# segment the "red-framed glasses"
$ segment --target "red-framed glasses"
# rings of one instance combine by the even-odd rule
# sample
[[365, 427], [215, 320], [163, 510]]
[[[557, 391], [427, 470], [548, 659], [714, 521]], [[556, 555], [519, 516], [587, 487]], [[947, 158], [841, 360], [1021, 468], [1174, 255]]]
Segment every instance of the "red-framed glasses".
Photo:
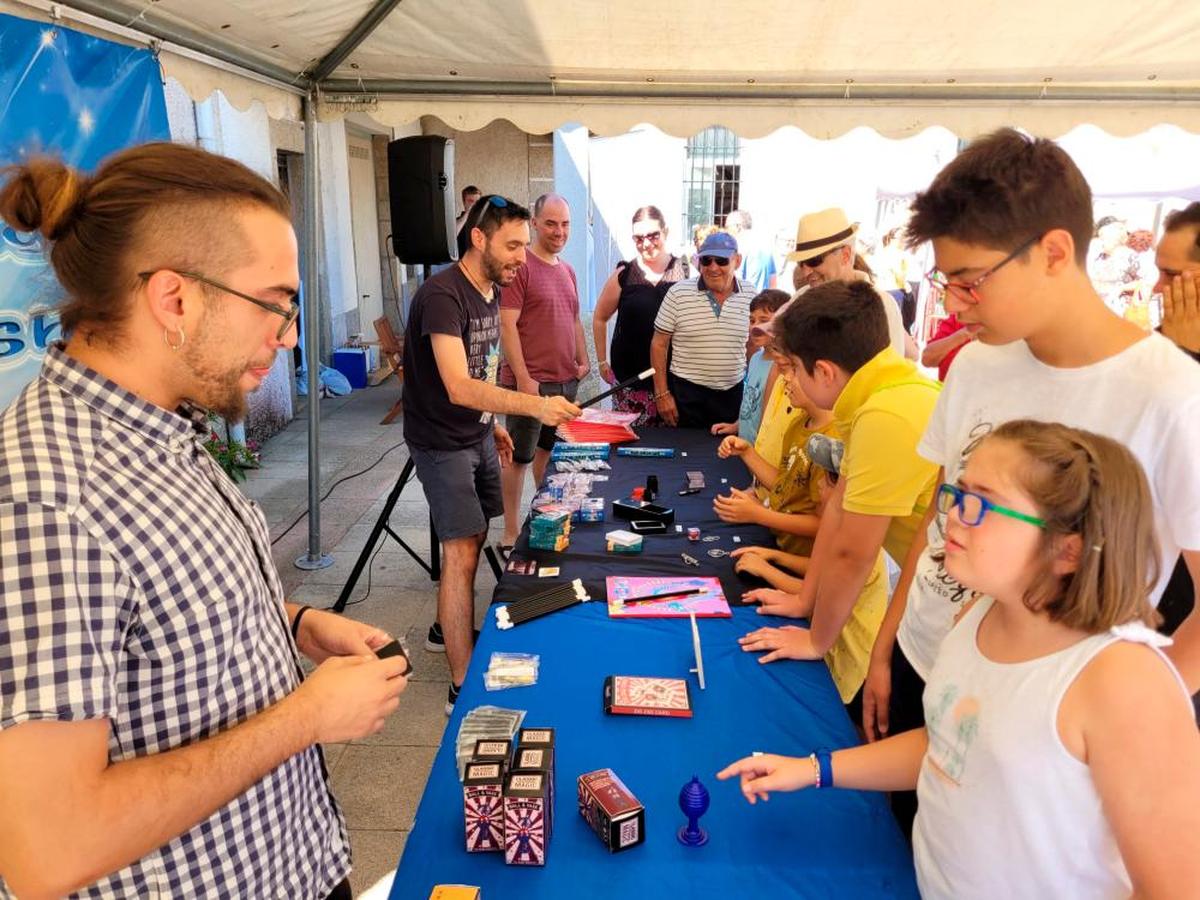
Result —
[[1020, 256], [1041, 239], [1042, 235], [1038, 234], [1030, 238], [1001, 260], [976, 278], [969, 282], [952, 281], [935, 267], [925, 275], [926, 280], [933, 286], [945, 292], [952, 292], [967, 302], [978, 304], [982, 299], [977, 292], [979, 287], [989, 278], [1006, 265]]

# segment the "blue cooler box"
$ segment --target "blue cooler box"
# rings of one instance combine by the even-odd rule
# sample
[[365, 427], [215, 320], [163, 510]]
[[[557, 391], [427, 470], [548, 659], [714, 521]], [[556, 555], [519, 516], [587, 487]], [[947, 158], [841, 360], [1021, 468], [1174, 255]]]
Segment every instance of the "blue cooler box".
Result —
[[369, 364], [367, 348], [349, 347], [335, 350], [332, 355], [332, 364], [335, 369], [345, 375], [354, 389], [366, 388], [368, 381], [368, 368]]

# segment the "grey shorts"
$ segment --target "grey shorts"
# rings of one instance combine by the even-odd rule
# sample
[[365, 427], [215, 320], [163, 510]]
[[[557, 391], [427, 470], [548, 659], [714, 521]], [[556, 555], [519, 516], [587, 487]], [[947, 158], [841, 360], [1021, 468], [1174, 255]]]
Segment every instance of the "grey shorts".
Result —
[[493, 434], [490, 430], [479, 443], [455, 450], [423, 449], [410, 445], [409, 450], [426, 497], [435, 530], [442, 541], [478, 535], [487, 531], [489, 519], [502, 516], [503, 512], [499, 461]]
[[[548, 452], [552, 450], [555, 442], [555, 428], [543, 425], [538, 418], [509, 414], [505, 418], [505, 427], [513, 440], [514, 446], [513, 458], [516, 463], [526, 465], [533, 462], [535, 447]], [[549, 382], [539, 384], [539, 395], [544, 396], [566, 396], [571, 402], [575, 400], [579, 383], [577, 379], [559, 383]]]

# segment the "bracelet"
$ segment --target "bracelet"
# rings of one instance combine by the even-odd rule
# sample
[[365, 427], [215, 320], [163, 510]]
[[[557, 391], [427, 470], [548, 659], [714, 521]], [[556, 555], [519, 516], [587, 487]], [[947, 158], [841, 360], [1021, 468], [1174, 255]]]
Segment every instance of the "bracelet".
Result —
[[672, 392], [669, 389], [658, 394], [653, 395], [652, 399], [656, 401], [664, 397], [671, 395]]
[[834, 787], [834, 782], [832, 766], [832, 752], [828, 749], [821, 749], [814, 752], [813, 756], [818, 766], [819, 772], [819, 782], [817, 786], [823, 788], [830, 788]]
[[609, 366], [611, 369], [609, 362], [606, 360], [602, 360], [598, 361], [598, 367], [604, 367]]
[[294, 641], [298, 641], [298, 633], [301, 620], [305, 613], [313, 607], [305, 605], [300, 608], [293, 619], [291, 625], [291, 633]]
[[821, 774], [820, 767], [814, 752], [808, 758], [812, 765], [814, 773], [814, 782], [813, 787], [816, 789], [820, 789], [822, 785], [821, 780]]

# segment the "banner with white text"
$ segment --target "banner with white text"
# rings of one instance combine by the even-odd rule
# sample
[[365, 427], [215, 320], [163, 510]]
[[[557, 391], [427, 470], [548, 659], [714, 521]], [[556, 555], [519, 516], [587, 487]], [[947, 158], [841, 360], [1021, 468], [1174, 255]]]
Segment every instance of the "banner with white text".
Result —
[[[90, 172], [109, 154], [131, 145], [170, 138], [160, 67], [152, 54], [53, 24], [0, 14], [0, 167], [46, 153]], [[0, 220], [0, 409], [4, 408], [38, 372], [47, 344], [62, 338], [56, 313], [62, 293], [49, 267], [40, 235], [20, 232]]]

